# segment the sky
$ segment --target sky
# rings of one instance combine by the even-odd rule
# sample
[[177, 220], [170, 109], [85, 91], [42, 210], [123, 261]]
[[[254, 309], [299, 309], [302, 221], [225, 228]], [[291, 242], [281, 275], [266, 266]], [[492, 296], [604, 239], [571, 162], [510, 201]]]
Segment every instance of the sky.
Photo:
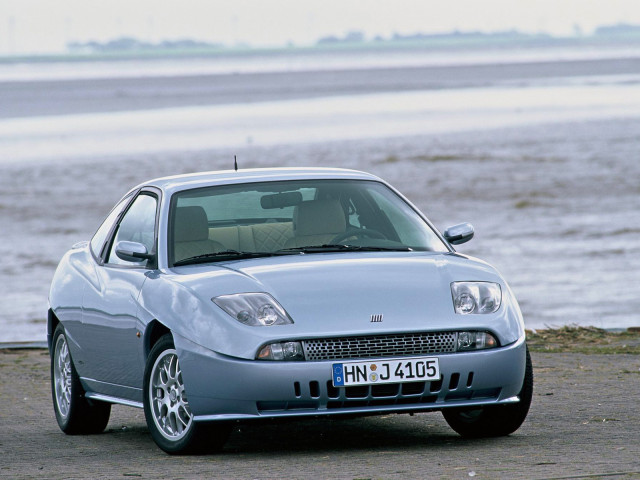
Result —
[[309, 45], [326, 35], [342, 36], [350, 31], [360, 31], [370, 38], [378, 35], [388, 37], [394, 34], [441, 33], [455, 30], [488, 32], [516, 29], [526, 33], [549, 33], [557, 35], [572, 35], [578, 30], [588, 35], [600, 25], [611, 25], [623, 22], [640, 25], [640, 0], [311, 0], [7, 0], [0, 0], [0, 54], [53, 53], [64, 51], [68, 42], [105, 41], [126, 35], [150, 42], [188, 38], [229, 45], [246, 44], [253, 46]]

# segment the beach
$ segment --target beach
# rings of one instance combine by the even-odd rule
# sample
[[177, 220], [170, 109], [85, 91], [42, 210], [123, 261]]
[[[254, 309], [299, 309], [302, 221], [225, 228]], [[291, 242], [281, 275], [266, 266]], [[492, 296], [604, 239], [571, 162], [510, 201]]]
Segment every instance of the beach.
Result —
[[488, 63], [401, 65], [328, 69], [317, 67], [263, 71], [175, 74], [175, 69], [163, 74], [46, 79], [46, 75], [0, 76], [0, 299], [0, 342], [45, 340], [48, 287], [59, 259], [73, 243], [90, 238], [110, 209], [129, 188], [150, 178], [193, 171], [229, 169], [236, 154], [240, 168], [291, 166], [329, 166], [365, 170], [388, 180], [425, 213], [439, 229], [468, 220], [477, 230], [473, 241], [458, 248], [461, 253], [480, 257], [500, 269], [521, 304], [527, 329], [575, 324], [609, 328], [640, 326], [640, 240], [640, 163], [637, 156], [640, 133], [640, 57], [627, 53], [622, 56], [559, 61], [543, 59]]

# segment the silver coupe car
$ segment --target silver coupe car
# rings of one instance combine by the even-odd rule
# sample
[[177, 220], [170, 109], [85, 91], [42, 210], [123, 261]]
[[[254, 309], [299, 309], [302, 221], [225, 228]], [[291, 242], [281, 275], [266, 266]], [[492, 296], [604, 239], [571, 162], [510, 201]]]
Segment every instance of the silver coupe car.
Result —
[[470, 240], [475, 232], [470, 224], [455, 225], [440, 234], [421, 212], [389, 184], [370, 174], [342, 169], [290, 168], [199, 173], [150, 180], [130, 190], [114, 207], [90, 241], [78, 243], [65, 254], [56, 271], [49, 294], [48, 329], [53, 403], [59, 428], [70, 435], [103, 432], [113, 403], [143, 408], [149, 430], [158, 446], [170, 454], [222, 448], [235, 422], [268, 419], [442, 411], [447, 422], [459, 434], [472, 437], [508, 435], [518, 429], [526, 417], [532, 397], [533, 377], [520, 308], [504, 278], [487, 263], [456, 252], [452, 246]]

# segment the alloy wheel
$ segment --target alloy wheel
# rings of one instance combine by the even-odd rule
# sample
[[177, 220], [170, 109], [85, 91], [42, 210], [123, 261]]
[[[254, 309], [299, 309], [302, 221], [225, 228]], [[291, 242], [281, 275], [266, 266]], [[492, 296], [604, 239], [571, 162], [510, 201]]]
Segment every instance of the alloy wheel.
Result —
[[72, 373], [71, 360], [67, 343], [64, 335], [59, 335], [55, 344], [54, 357], [54, 387], [56, 404], [60, 415], [64, 418], [68, 417], [71, 401]]
[[170, 349], [161, 353], [154, 364], [151, 374], [149, 389], [149, 399], [152, 410], [153, 420], [161, 434], [170, 441], [177, 441], [188, 433], [193, 421], [193, 416], [190, 410], [183, 382], [176, 350]]

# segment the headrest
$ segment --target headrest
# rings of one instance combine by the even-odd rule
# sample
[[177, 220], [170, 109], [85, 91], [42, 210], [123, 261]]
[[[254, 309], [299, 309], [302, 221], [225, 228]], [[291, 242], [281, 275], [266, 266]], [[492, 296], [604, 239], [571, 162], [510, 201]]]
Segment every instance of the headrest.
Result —
[[346, 228], [346, 221], [343, 209], [338, 200], [314, 200], [302, 202], [295, 207], [293, 216], [294, 232], [296, 236], [300, 236], [330, 234], [335, 234], [344, 232]]
[[207, 240], [209, 236], [208, 220], [205, 212], [203, 208], [199, 206], [189, 206], [185, 207], [177, 207], [174, 226], [175, 242], [196, 241]]

